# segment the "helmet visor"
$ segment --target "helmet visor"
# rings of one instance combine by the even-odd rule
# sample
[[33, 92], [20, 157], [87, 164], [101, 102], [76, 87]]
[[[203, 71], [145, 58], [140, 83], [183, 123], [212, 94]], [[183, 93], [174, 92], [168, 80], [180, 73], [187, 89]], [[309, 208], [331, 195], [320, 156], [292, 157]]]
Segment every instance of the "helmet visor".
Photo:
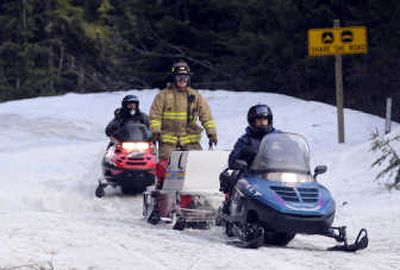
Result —
[[189, 81], [190, 77], [190, 75], [188, 74], [177, 74], [175, 77], [176, 81]]
[[126, 104], [127, 107], [130, 108], [136, 108], [138, 103], [137, 101], [128, 101]]
[[256, 108], [255, 117], [258, 118], [268, 118], [268, 117], [270, 114], [270, 112], [267, 107], [263, 106], [261, 106]]

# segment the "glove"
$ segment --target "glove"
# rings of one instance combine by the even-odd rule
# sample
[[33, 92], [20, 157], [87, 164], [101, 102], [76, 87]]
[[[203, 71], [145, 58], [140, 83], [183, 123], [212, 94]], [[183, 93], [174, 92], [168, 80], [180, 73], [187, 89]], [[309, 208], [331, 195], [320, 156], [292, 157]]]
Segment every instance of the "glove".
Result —
[[209, 133], [211, 134], [207, 134], [209, 141], [209, 146], [212, 147], [213, 145], [217, 145], [218, 141], [217, 136], [215, 133]]
[[224, 193], [230, 193], [232, 185], [232, 183], [231, 176], [227, 170], [226, 170], [221, 173], [220, 173], [219, 177], [220, 185], [219, 191], [223, 192]]
[[160, 132], [153, 132], [152, 135], [152, 140], [155, 142], [159, 141], [161, 136]]

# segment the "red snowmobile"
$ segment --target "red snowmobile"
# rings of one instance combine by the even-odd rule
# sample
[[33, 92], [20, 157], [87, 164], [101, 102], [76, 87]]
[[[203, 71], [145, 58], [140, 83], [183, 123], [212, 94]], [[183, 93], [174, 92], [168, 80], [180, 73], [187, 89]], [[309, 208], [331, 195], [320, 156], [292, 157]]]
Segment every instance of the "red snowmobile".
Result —
[[145, 125], [136, 122], [128, 121], [117, 133], [112, 139], [103, 158], [102, 163], [103, 178], [99, 179], [99, 183], [94, 194], [99, 198], [105, 196], [105, 187], [110, 186], [115, 187], [120, 186], [123, 193], [131, 194], [143, 192], [147, 186], [153, 185], [155, 180], [155, 166], [157, 162], [157, 149], [151, 139], [151, 133]]

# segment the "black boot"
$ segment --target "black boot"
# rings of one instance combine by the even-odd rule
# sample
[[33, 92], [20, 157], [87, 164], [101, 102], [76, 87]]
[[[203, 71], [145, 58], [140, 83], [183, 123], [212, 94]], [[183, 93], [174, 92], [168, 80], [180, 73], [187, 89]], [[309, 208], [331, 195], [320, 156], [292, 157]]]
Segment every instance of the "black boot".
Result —
[[156, 225], [157, 224], [161, 221], [161, 217], [159, 212], [156, 210], [154, 210], [150, 215], [147, 220], [150, 224]]

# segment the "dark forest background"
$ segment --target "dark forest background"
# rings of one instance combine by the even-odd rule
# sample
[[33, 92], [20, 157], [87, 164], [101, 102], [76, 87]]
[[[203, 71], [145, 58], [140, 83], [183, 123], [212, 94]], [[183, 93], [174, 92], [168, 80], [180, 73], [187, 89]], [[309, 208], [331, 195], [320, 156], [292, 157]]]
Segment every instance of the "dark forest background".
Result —
[[73, 92], [96, 92], [127, 89], [163, 88], [170, 65], [178, 59], [186, 59], [194, 70], [193, 86], [202, 89], [225, 89], [274, 92], [335, 104], [334, 57], [311, 58], [307, 56], [307, 30], [313, 28], [332, 27], [333, 19], [339, 18], [342, 26], [365, 25], [368, 30], [368, 54], [343, 56], [345, 106], [384, 116], [386, 97], [393, 97], [393, 118], [400, 122], [400, 3], [396, 0], [333, 0], [329, 1], [311, 0], [90, 0], [0, 0], [0, 101]]

